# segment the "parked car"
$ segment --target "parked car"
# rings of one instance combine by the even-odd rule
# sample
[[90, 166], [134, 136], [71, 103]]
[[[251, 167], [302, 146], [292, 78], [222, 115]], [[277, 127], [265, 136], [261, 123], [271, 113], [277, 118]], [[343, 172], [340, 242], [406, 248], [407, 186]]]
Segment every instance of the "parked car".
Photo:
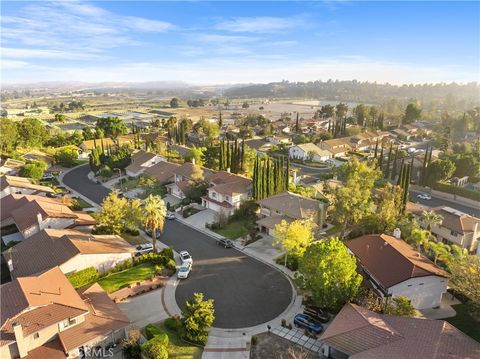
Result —
[[179, 253], [182, 264], [186, 264], [186, 263], [191, 265], [193, 264], [193, 260], [189, 253], [186, 251], [182, 251]]
[[173, 220], [177, 217], [175, 217], [175, 213], [173, 212], [168, 211], [165, 217], [165, 218], [169, 220]]
[[51, 180], [55, 178], [55, 176], [51, 173], [45, 173], [42, 178], [42, 180]]
[[[145, 228], [145, 230], [144, 230], [146, 234], [150, 237], [151, 237], [152, 233], [151, 229], [149, 228]], [[155, 232], [156, 232], [156, 236], [154, 236], [158, 239], [161, 235], [161, 231], [158, 229], [156, 229]]]
[[418, 193], [417, 198], [419, 198], [425, 200], [430, 200], [433, 198], [430, 195], [423, 193], [419, 194]]
[[137, 245], [135, 255], [138, 256], [149, 253], [153, 252], [153, 245], [149, 243], [145, 243], [147, 244], [143, 244]]
[[234, 246], [232, 241], [231, 240], [222, 238], [223, 239], [218, 239], [217, 238], [216, 243], [226, 248], [232, 248]]
[[323, 326], [319, 323], [313, 320], [314, 319], [309, 316], [304, 314], [296, 314], [294, 318], [294, 325], [298, 328], [300, 328], [310, 330], [318, 334], [322, 332], [323, 328]]
[[192, 269], [192, 267], [191, 263], [185, 263], [180, 266], [178, 271], [177, 274], [177, 278], [182, 279], [187, 279]]
[[330, 315], [326, 312], [318, 308], [306, 307], [305, 308], [302, 314], [305, 314], [309, 316], [315, 320], [321, 323], [327, 323], [330, 319]]

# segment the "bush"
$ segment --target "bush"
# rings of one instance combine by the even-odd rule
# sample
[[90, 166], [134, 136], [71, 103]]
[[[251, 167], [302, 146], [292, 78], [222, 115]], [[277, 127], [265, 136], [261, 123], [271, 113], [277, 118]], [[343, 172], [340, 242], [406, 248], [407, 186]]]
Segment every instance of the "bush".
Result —
[[133, 236], [138, 236], [140, 233], [138, 229], [134, 228], [126, 228], [125, 231], [125, 233]]
[[55, 154], [55, 160], [59, 163], [64, 165], [69, 166], [75, 165], [78, 158], [78, 150], [73, 147], [67, 147], [57, 151]]
[[100, 275], [97, 270], [93, 267], [90, 267], [83, 270], [68, 274], [66, 276], [74, 288], [78, 288], [95, 281], [99, 278], [100, 278]]
[[113, 175], [113, 171], [112, 170], [108, 165], [105, 165], [101, 167], [99, 171], [99, 175], [103, 177], [108, 178], [112, 176]]
[[42, 178], [46, 169], [47, 165], [45, 163], [38, 161], [34, 161], [34, 162], [24, 165], [20, 170], [19, 175], [22, 177], [32, 178], [38, 180]]
[[149, 340], [157, 336], [162, 336], [164, 342], [165, 341], [166, 342], [162, 345], [168, 346], [168, 335], [161, 330], [160, 328], [155, 325], [151, 324], [149, 324], [145, 327], [145, 331], [146, 337]]
[[480, 192], [466, 188], [460, 187], [446, 183], [438, 182], [431, 186], [433, 190], [434, 189], [439, 191], [444, 192], [471, 199], [476, 201], [480, 201]]
[[[151, 359], [168, 359], [168, 352], [165, 345], [163, 344], [165, 341], [164, 336], [158, 335], [144, 343], [141, 347], [142, 352]], [[167, 339], [166, 341], [168, 346], [168, 336], [163, 332]]]
[[252, 345], [256, 345], [258, 341], [258, 338], [256, 336], [252, 336], [251, 339], [251, 343]]
[[132, 259], [128, 259], [118, 264], [111, 270], [111, 273], [119, 272], [130, 268], [133, 267], [133, 263]]
[[158, 253], [147, 253], [149, 254], [144, 254], [138, 257], [135, 261], [135, 265], [141, 264], [144, 263], [151, 263], [155, 265], [167, 266], [168, 264], [169, 258]]
[[165, 257], [170, 259], [174, 259], [174, 256], [173, 249], [169, 247], [167, 247], [163, 249], [162, 250], [159, 254], [162, 256], [166, 256]]
[[177, 316], [172, 316], [174, 317], [167, 318], [164, 322], [164, 324], [166, 328], [178, 333], [181, 327], [181, 321], [179, 317]]
[[140, 359], [141, 357], [141, 349], [140, 345], [136, 343], [132, 343], [128, 342], [123, 345], [123, 353], [126, 359]]
[[176, 263], [174, 259], [168, 259], [167, 264], [166, 262], [166, 266], [168, 269], [175, 270], [176, 270]]
[[[298, 270], [299, 260], [300, 259], [296, 256], [292, 254], [289, 254], [287, 257], [287, 268], [293, 271], [294, 271]], [[276, 259], [276, 263], [282, 265], [286, 264], [285, 263], [285, 256], [283, 255]]]
[[247, 200], [242, 202], [238, 208], [237, 208], [229, 219], [229, 223], [236, 220], [240, 220], [248, 218], [256, 218], [256, 212], [258, 208], [258, 204], [257, 204], [252, 200]]

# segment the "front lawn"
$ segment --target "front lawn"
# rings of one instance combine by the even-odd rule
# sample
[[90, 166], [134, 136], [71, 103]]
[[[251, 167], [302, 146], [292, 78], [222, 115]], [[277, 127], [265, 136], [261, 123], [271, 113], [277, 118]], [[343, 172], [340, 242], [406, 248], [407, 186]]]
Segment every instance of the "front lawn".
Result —
[[121, 272], [115, 273], [108, 276], [102, 278], [98, 280], [98, 284], [109, 294], [129, 285], [131, 283], [148, 279], [155, 275], [155, 269], [153, 264], [149, 263], [145, 263], [133, 267]]
[[163, 331], [168, 335], [169, 339], [169, 344], [167, 348], [169, 358], [186, 359], [188, 358], [199, 359], [202, 357], [203, 350], [199, 347], [193, 346], [183, 342], [178, 333], [167, 328], [162, 324], [158, 325], [161, 329]]
[[447, 318], [445, 320], [457, 328], [477, 341], [480, 342], [480, 323], [470, 316], [468, 306], [465, 304], [452, 305], [454, 310], [455, 310], [457, 314], [455, 317]]
[[248, 234], [248, 229], [251, 224], [251, 220], [244, 220], [246, 219], [242, 220], [233, 221], [225, 225], [223, 228], [219, 229], [215, 229], [214, 231], [219, 234], [230, 239], [236, 239], [240, 237], [242, 237]]
[[118, 189], [122, 189], [124, 191], [129, 191], [138, 187], [139, 181], [139, 179], [129, 179], [122, 183], [123, 184], [118, 183], [114, 186]]
[[147, 241], [143, 236], [139, 235], [135, 236], [130, 234], [124, 233], [122, 233], [121, 237], [127, 241], [130, 244], [135, 246], [141, 244], [148, 243], [148, 239]]

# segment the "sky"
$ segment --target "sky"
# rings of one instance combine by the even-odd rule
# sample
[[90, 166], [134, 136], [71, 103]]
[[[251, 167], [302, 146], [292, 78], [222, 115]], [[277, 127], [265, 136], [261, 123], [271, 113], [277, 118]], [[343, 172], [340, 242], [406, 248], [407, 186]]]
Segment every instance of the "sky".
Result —
[[29, 83], [49, 81], [116, 82], [179, 81], [193, 84], [264, 83], [278, 81], [352, 80], [399, 84], [408, 83], [463, 82], [480, 81], [480, 2], [335, 2], [248, 2], [74, 1], [52, 2], [43, 1], [1, 1], [1, 84]]

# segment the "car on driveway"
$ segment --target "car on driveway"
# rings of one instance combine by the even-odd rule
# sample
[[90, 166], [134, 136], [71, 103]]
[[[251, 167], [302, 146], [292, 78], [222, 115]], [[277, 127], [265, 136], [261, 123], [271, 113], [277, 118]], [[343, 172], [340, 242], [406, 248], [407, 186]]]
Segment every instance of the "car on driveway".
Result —
[[314, 320], [310, 316], [303, 314], [296, 314], [294, 318], [294, 325], [298, 328], [300, 328], [310, 330], [316, 333], [317, 334], [321, 333], [323, 329], [323, 326], [319, 323]]
[[175, 217], [175, 213], [173, 212], [168, 211], [165, 217], [165, 218], [169, 220], [173, 220], [177, 217]]
[[225, 248], [233, 248], [233, 246], [234, 246], [232, 241], [228, 239], [223, 238], [221, 239], [217, 239], [216, 242], [219, 245], [223, 246]]
[[423, 193], [419, 194], [418, 193], [417, 198], [419, 198], [425, 200], [430, 200], [433, 198], [430, 195]]
[[144, 243], [146, 244], [141, 244], [136, 246], [136, 251], [135, 255], [137, 256], [141, 256], [141, 255], [153, 252], [153, 245], [149, 243]]
[[192, 265], [193, 261], [192, 257], [190, 255], [187, 251], [182, 251], [179, 253], [182, 264], [187, 264]]
[[177, 274], [177, 278], [180, 279], [187, 279], [191, 271], [192, 267], [191, 263], [185, 263], [180, 266], [178, 271]]

